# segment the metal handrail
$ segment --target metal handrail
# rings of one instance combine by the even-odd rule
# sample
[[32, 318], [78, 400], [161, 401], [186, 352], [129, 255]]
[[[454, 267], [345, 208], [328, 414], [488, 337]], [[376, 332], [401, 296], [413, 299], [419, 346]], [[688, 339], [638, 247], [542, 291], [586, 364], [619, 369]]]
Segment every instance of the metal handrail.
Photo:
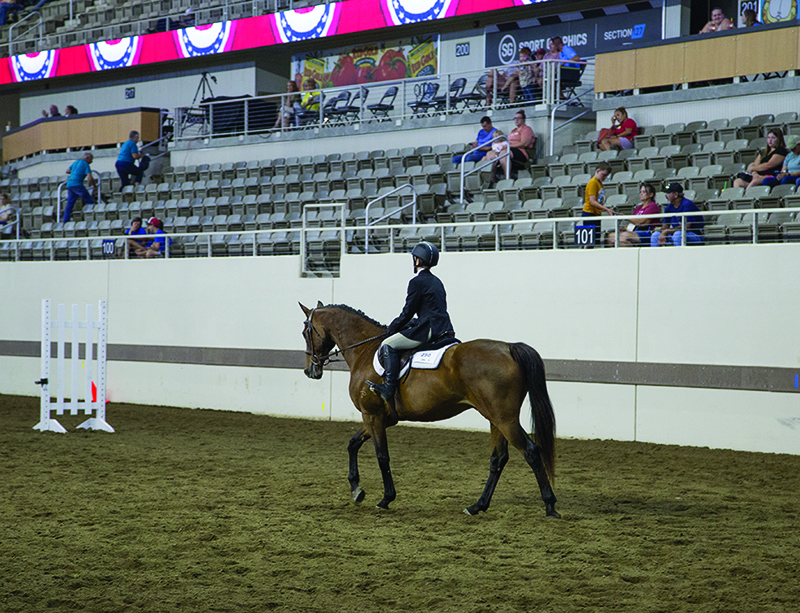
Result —
[[[9, 44], [8, 42], [9, 55], [13, 55], [14, 45], [14, 30], [19, 26], [29, 19], [35, 16], [38, 16], [39, 39], [42, 40], [44, 35], [44, 30], [43, 25], [44, 21], [40, 11], [31, 11], [25, 16], [10, 26], [9, 31]], [[35, 25], [28, 24], [32, 26], [26, 32], [30, 31]]]
[[[791, 212], [800, 213], [800, 207], [788, 208], [775, 207], [732, 211], [697, 211], [682, 213], [657, 213], [645, 215], [616, 215], [612, 218], [607, 215], [592, 217], [573, 217], [532, 219], [456, 222], [442, 222], [423, 224], [409, 224], [372, 226], [372, 229], [384, 229], [393, 230], [408, 227], [422, 227], [438, 231], [442, 239], [442, 249], [447, 250], [443, 239], [445, 228], [477, 225], [492, 226], [495, 232], [496, 246], [499, 246], [499, 227], [504, 226], [512, 226], [523, 223], [542, 222], [552, 224], [555, 231], [556, 224], [613, 219], [620, 220], [647, 218], [664, 219], [674, 217], [685, 218], [691, 216], [701, 217], [714, 216], [729, 213], [739, 213], [743, 215], [752, 215], [753, 237], [753, 244], [757, 244], [758, 214], [778, 212]], [[209, 239], [214, 236], [236, 234], [240, 236], [253, 236], [254, 256], [257, 255], [257, 235], [285, 232], [301, 233], [302, 229], [271, 228], [267, 229], [232, 231], [171, 233], [166, 235], [171, 239], [185, 237], [194, 237], [203, 236]], [[4, 242], [15, 245], [15, 260], [19, 261], [19, 250], [22, 243], [44, 242], [53, 245], [56, 241], [87, 242], [87, 260], [90, 258], [88, 241], [128, 239], [127, 235], [104, 235], [102, 236], [68, 237], [10, 239]], [[360, 231], [369, 234], [370, 227], [362, 226], [344, 226], [345, 231], [352, 231], [356, 236]], [[165, 257], [169, 258], [169, 240], [167, 240]], [[557, 237], [554, 231], [554, 247], [558, 248]], [[331, 203], [322, 203], [328, 207]], [[54, 251], [51, 247], [51, 259]], [[684, 230], [683, 237], [687, 236]], [[685, 240], [681, 244], [686, 245]]]
[[[490, 141], [485, 144], [477, 146], [463, 154], [460, 165], [460, 195], [459, 202], [464, 202], [464, 195], [465, 177], [479, 171], [498, 160], [504, 157], [510, 157], [510, 144], [506, 135], [502, 134], [495, 137]], [[508, 145], [505, 152], [492, 160], [485, 161], [479, 166], [477, 166], [470, 171], [465, 173], [465, 159], [467, 155], [487, 145], [500, 140], [505, 140]], [[510, 178], [510, 168], [511, 164], [506, 164], [506, 179]]]
[[[417, 219], [417, 206], [416, 208], [418, 194], [415, 188], [410, 182], [401, 186], [397, 187], [367, 203], [365, 209], [365, 222], [364, 227], [367, 228], [376, 224], [383, 220], [391, 217], [411, 206], [413, 207], [412, 218], [415, 226]], [[372, 205], [405, 188], [410, 188], [413, 194], [412, 201], [386, 214], [370, 223], [369, 220], [369, 210]], [[368, 252], [369, 242], [369, 232], [366, 233], [365, 248]]]

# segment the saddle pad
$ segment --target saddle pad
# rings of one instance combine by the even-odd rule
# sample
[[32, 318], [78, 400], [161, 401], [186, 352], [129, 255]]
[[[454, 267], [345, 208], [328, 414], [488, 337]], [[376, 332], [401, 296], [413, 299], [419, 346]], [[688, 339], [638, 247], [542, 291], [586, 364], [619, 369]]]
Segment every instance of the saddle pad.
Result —
[[[436, 369], [438, 366], [445, 351], [450, 347], [459, 343], [455, 342], [434, 350], [429, 350], [419, 351], [413, 354], [410, 361], [406, 360], [401, 366], [398, 376], [401, 377], [405, 375], [410, 367], [421, 369]], [[379, 376], [383, 376], [384, 369], [379, 360], [378, 355], [378, 351], [376, 351], [373, 360], [373, 367], [375, 371]]]

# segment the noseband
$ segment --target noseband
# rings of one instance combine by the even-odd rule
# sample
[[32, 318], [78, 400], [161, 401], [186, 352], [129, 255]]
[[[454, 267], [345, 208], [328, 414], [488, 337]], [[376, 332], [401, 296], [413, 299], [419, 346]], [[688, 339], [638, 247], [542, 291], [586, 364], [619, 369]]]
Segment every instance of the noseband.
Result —
[[333, 358], [342, 354], [346, 351], [374, 340], [385, 338], [387, 335], [386, 333], [371, 337], [348, 346], [342, 349], [337, 349], [322, 356], [318, 355], [314, 349], [314, 344], [312, 334], [316, 334], [321, 340], [326, 340], [314, 327], [312, 319], [315, 311], [318, 307], [314, 307], [309, 314], [308, 318], [305, 322], [306, 331], [309, 335], [307, 339], [311, 343], [312, 352], [306, 350], [305, 354], [311, 356], [312, 363], [316, 363], [321, 369], [329, 363], [343, 360], [334, 360]]

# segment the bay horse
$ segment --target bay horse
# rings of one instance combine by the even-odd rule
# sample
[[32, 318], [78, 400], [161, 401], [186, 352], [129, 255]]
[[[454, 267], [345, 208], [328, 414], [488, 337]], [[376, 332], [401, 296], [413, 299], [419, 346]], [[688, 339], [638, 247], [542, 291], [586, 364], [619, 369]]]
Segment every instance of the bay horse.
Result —
[[[359, 486], [358, 452], [363, 443], [372, 437], [384, 485], [384, 496], [377, 506], [385, 510], [396, 497], [390, 466], [386, 429], [401, 420], [427, 422], [448, 419], [473, 407], [490, 422], [492, 450], [489, 476], [482, 494], [476, 503], [463, 511], [471, 516], [487, 510], [503, 469], [509, 458], [508, 442], [521, 452], [536, 477], [548, 517], [560, 517], [555, 508], [556, 498], [549, 482], [554, 478], [555, 456], [555, 418], [546, 387], [544, 364], [536, 350], [523, 343], [510, 343], [494, 340], [475, 340], [454, 345], [447, 349], [438, 368], [434, 370], [412, 369], [398, 384], [393, 408], [367, 386], [367, 380], [377, 384], [381, 379], [373, 369], [373, 357], [386, 333], [386, 327], [347, 305], [324, 305], [320, 301], [312, 310], [300, 304], [305, 316], [303, 335], [306, 345], [306, 364], [304, 372], [311, 379], [321, 379], [324, 365], [340, 353], [350, 369], [349, 396], [362, 415], [363, 425], [349, 442], [349, 481], [354, 502], [362, 503], [366, 492]], [[534, 441], [529, 437], [520, 423], [520, 409], [526, 395], [530, 398], [534, 428]]]

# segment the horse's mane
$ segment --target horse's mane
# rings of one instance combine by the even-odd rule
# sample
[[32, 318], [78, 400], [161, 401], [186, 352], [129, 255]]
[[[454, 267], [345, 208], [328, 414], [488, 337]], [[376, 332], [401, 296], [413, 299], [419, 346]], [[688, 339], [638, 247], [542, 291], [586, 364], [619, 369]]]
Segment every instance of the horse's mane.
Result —
[[359, 310], [344, 304], [331, 304], [326, 306], [326, 308], [339, 308], [358, 316], [371, 324], [384, 329], [388, 327], [375, 320]]

